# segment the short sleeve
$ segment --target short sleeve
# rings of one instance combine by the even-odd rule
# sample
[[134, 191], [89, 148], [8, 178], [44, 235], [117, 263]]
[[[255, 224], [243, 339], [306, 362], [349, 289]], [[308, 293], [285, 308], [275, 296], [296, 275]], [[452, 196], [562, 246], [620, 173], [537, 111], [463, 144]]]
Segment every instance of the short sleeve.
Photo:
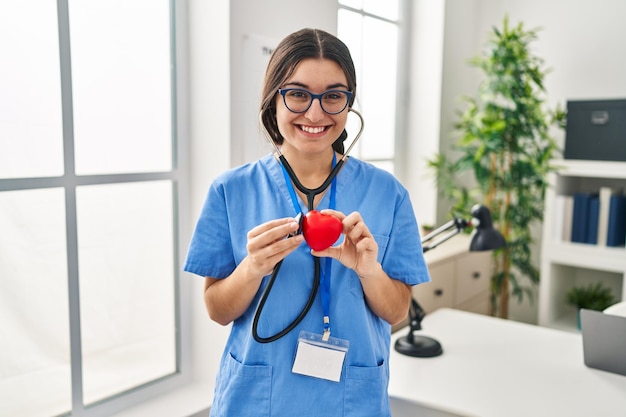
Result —
[[423, 254], [417, 222], [414, 213], [412, 205], [407, 192], [403, 190], [402, 196], [397, 202], [395, 210], [393, 223], [386, 250], [385, 258], [383, 260], [383, 267], [390, 276], [407, 284], [412, 285], [430, 281], [430, 277], [426, 263]]
[[232, 248], [227, 207], [225, 201], [223, 185], [216, 182], [211, 185], [189, 245], [188, 251], [184, 266], [185, 271], [205, 277], [224, 278], [231, 274], [236, 266]]

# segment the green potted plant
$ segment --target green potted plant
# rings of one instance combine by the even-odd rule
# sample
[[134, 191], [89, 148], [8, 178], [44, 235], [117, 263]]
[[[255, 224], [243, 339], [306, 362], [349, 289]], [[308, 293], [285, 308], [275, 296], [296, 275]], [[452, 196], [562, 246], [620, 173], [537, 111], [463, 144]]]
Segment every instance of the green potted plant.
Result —
[[[525, 294], [532, 296], [531, 288], [522, 284], [520, 278], [526, 275], [534, 286], [539, 282], [539, 270], [531, 262], [532, 228], [533, 222], [542, 221], [544, 197], [547, 186], [547, 174], [558, 169], [550, 163], [557, 149], [551, 129], [564, 127], [565, 113], [558, 105], [554, 110], [546, 109], [545, 98], [543, 60], [532, 54], [529, 45], [536, 37], [536, 31], [526, 31], [521, 23], [511, 28], [506, 16], [501, 29], [493, 28], [486, 53], [471, 60], [470, 64], [480, 69], [484, 76], [476, 98], [465, 97], [467, 107], [462, 113], [456, 127], [462, 134], [454, 149], [459, 157], [454, 160], [443, 154], [436, 155], [427, 162], [435, 175], [440, 192], [452, 203], [452, 216], [467, 216], [473, 204], [481, 200], [491, 211], [494, 224], [503, 234], [507, 242], [507, 247], [494, 252], [494, 271], [491, 281], [491, 314], [508, 319], [510, 295], [514, 296], [521, 302]], [[464, 185], [459, 181], [467, 171], [472, 171], [475, 185]]]
[[[576, 307], [578, 312], [583, 308], [594, 310], [601, 311], [616, 303], [616, 299], [613, 295], [610, 289], [601, 282], [597, 282], [582, 286], [575, 286], [569, 289], [566, 295], [566, 299], [567, 303]], [[578, 315], [578, 327], [580, 330], [580, 315]]]
[[568, 304], [575, 306], [579, 309], [583, 308], [601, 311], [612, 305], [617, 301], [613, 295], [610, 289], [601, 282], [597, 282], [582, 286], [575, 286], [569, 289], [565, 296]]

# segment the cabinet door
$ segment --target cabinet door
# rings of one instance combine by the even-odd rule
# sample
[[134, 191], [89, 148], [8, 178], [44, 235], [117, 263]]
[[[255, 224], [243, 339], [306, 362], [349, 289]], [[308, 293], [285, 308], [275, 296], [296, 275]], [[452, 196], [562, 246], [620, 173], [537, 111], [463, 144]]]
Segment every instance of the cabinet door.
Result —
[[457, 284], [455, 299], [455, 305], [461, 305], [480, 294], [485, 293], [484, 299], [488, 301], [488, 295], [491, 267], [491, 252], [471, 252], [457, 259]]
[[455, 264], [452, 260], [429, 267], [431, 282], [417, 285], [413, 289], [413, 295], [418, 302], [427, 313], [429, 313], [439, 308], [446, 307], [453, 307], [454, 298]]
[[489, 292], [486, 291], [468, 300], [461, 304], [459, 304], [454, 308], [461, 310], [478, 314], [489, 315], [490, 307], [489, 296]]

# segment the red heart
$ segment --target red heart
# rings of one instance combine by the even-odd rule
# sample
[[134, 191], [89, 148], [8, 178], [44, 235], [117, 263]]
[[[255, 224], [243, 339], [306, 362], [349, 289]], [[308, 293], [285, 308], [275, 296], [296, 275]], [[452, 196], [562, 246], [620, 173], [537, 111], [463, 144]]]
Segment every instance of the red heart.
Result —
[[341, 221], [337, 218], [331, 215], [321, 213], [315, 210], [310, 210], [303, 219], [302, 232], [307, 243], [313, 250], [320, 251], [325, 250], [337, 241], [343, 229]]

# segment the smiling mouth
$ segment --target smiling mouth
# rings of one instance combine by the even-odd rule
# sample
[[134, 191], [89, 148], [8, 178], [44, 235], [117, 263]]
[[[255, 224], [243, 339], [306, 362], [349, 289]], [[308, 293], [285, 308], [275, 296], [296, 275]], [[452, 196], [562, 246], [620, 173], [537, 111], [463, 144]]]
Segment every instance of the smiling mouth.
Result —
[[318, 134], [323, 132], [329, 127], [325, 126], [309, 126], [299, 125], [299, 128], [303, 131], [310, 134]]

